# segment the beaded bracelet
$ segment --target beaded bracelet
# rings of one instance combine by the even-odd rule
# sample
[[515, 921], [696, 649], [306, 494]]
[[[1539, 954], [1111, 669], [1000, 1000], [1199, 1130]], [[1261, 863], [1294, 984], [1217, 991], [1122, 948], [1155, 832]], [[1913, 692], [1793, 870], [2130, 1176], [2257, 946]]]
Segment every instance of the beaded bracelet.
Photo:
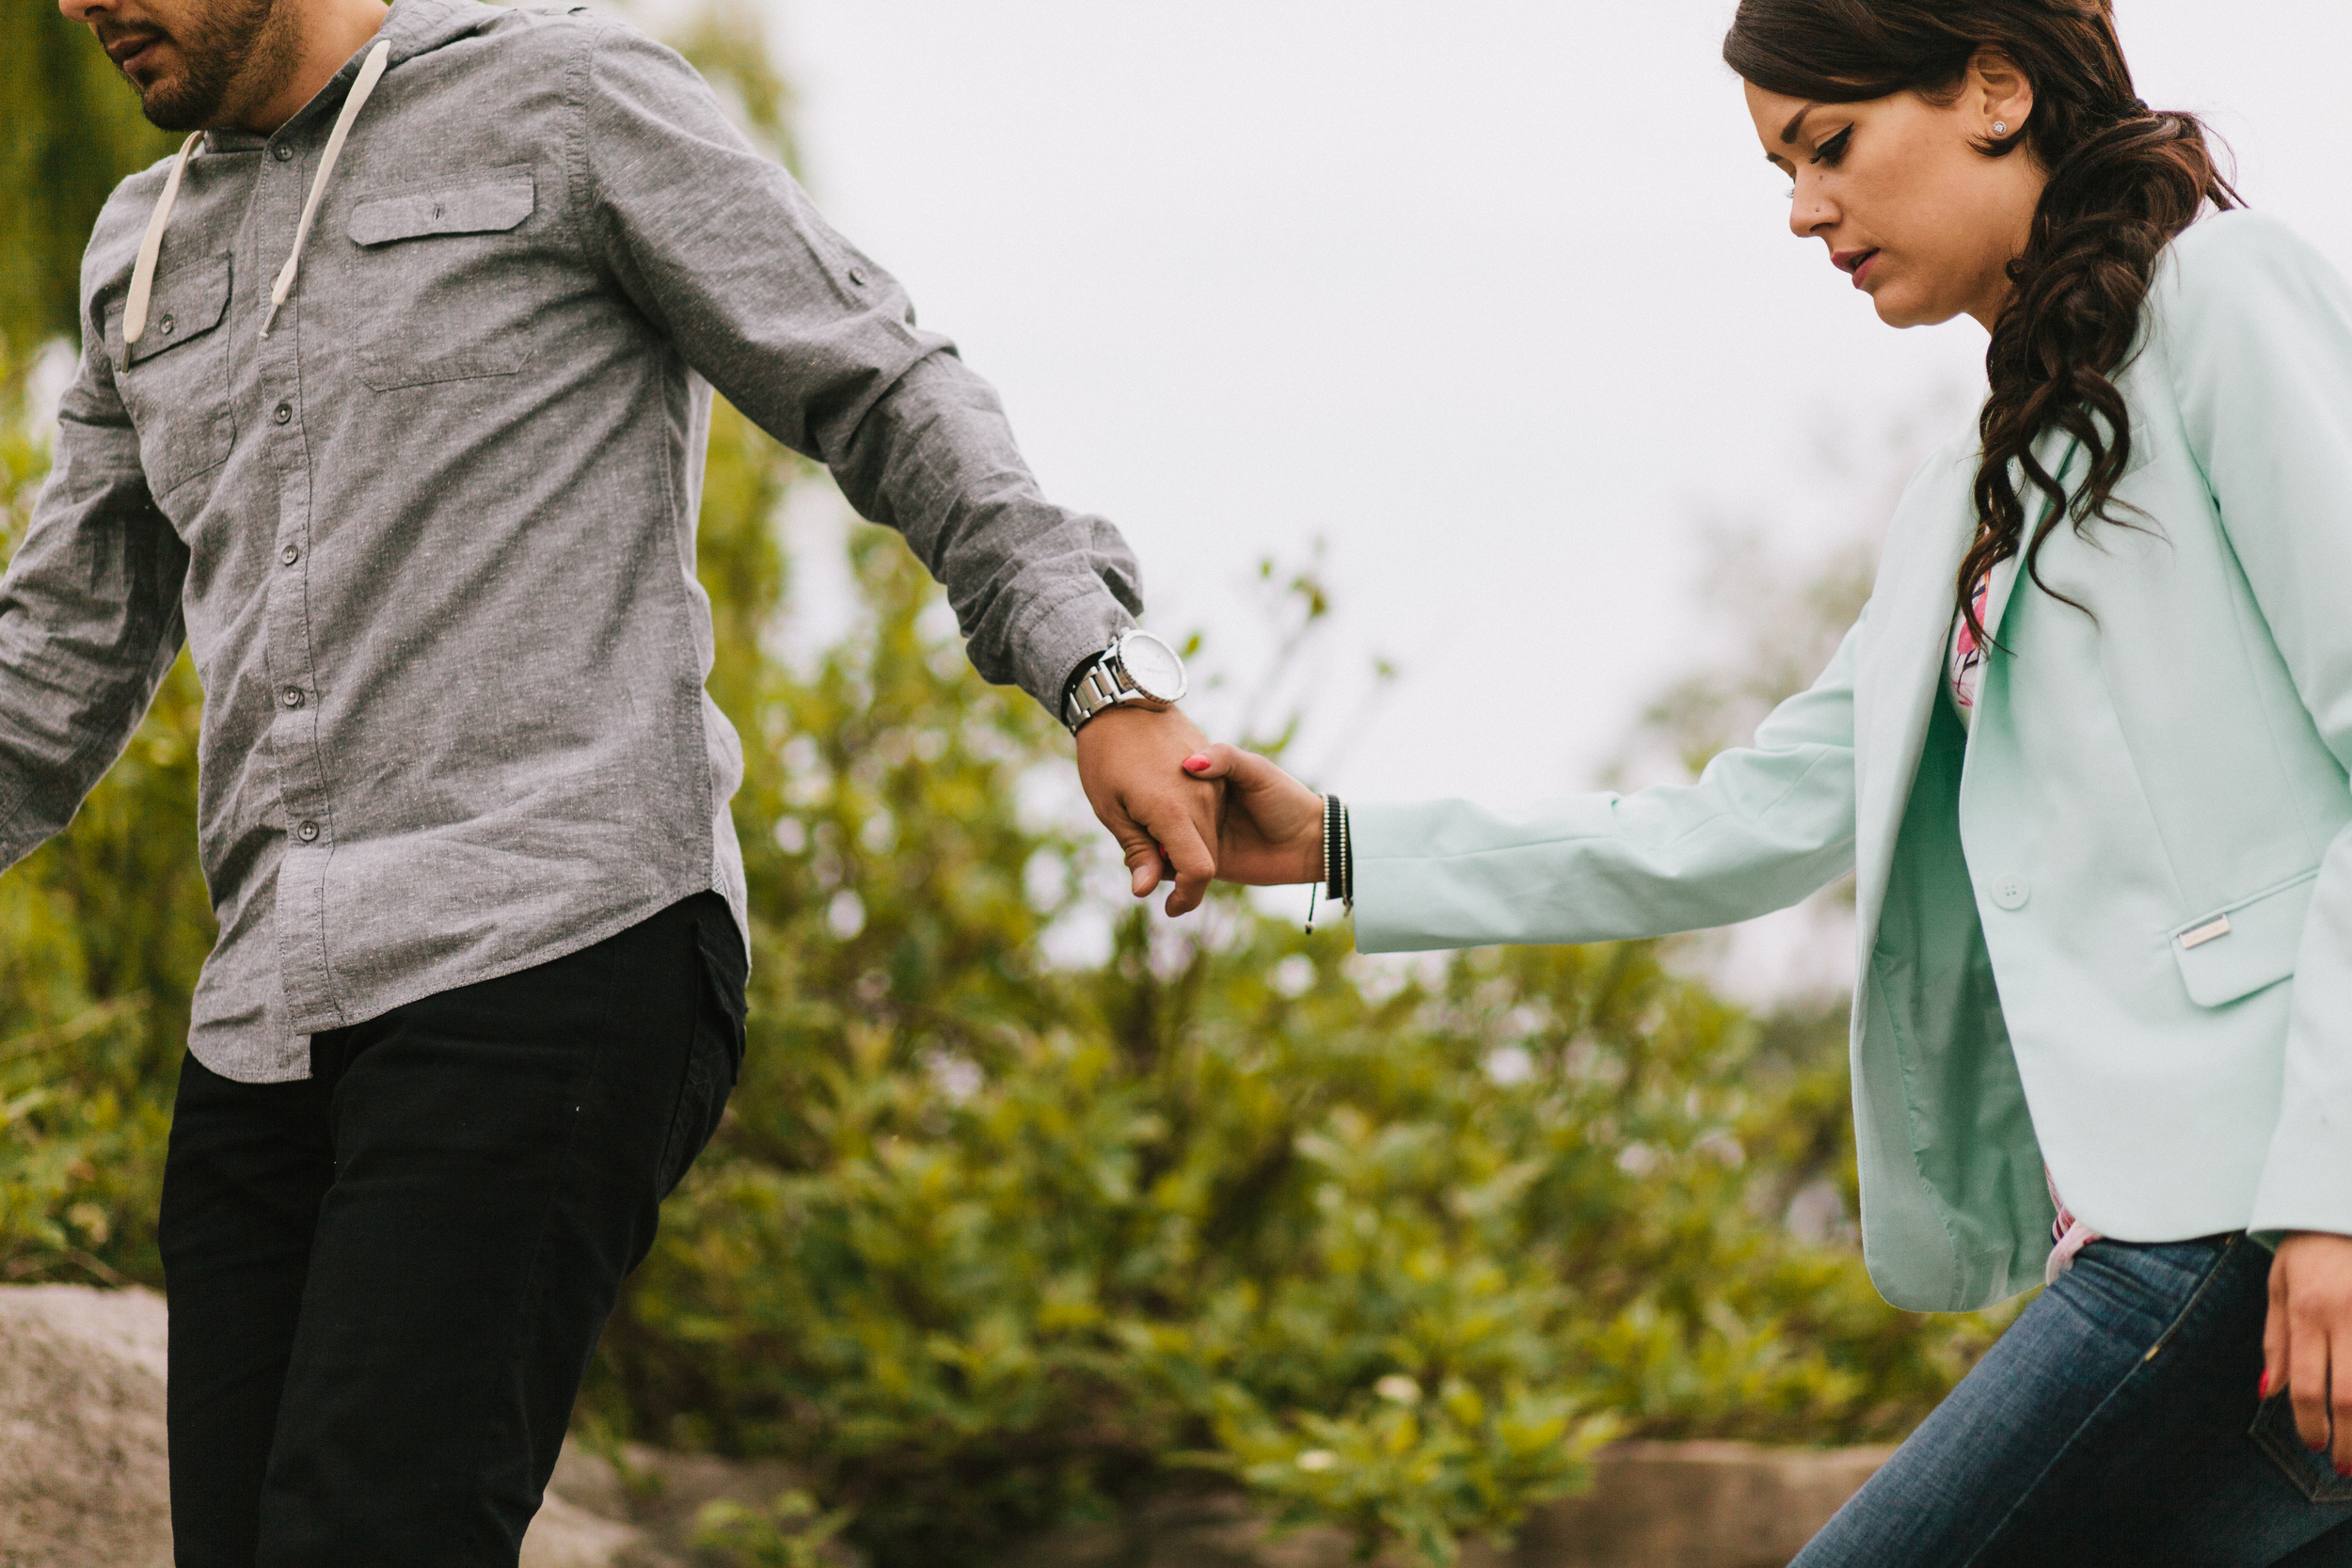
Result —
[[1322, 877], [1311, 892], [1306, 930], [1311, 934], [1316, 895], [1321, 895], [1341, 905], [1352, 914], [1352, 847], [1349, 841], [1348, 816], [1343, 803], [1334, 794], [1323, 796]]

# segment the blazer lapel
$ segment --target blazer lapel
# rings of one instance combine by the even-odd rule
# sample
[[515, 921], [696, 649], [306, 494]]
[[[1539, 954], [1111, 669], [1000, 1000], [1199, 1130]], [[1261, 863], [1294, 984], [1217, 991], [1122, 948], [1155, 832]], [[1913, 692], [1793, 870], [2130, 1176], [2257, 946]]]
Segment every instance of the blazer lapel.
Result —
[[[1898, 836], [1943, 683], [1957, 602], [1957, 574], [1978, 527], [1971, 483], [1979, 451], [1973, 438], [1953, 442], [1914, 483], [1893, 518], [1870, 611], [1877, 627], [1856, 676], [1856, 905], [1859, 954], [1866, 962], [1874, 946]], [[1997, 571], [1984, 618], [1987, 630], [1997, 636], [2021, 572]], [[2062, 481], [2074, 457], [2075, 444], [2054, 432], [2043, 451], [2061, 450], [2056, 472]]]
[[1856, 914], [1860, 953], [1866, 959], [1874, 943], [1899, 832], [1940, 689], [1956, 605], [1956, 577], [1976, 528], [1968, 478], [1975, 461], [1975, 442], [1956, 442], [1913, 487], [1891, 521], [1885, 553], [1870, 612], [1877, 628], [1856, 677]]

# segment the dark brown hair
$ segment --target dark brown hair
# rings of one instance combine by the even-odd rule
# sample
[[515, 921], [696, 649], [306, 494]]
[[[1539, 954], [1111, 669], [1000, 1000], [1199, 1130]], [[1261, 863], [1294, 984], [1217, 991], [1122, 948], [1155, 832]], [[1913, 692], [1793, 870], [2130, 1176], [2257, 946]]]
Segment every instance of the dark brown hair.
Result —
[[[2226, 210], [2238, 202], [2211, 155], [2203, 124], [2190, 113], [2152, 111], [2136, 96], [2106, 0], [1741, 0], [1724, 45], [1724, 59], [1741, 78], [1767, 91], [1820, 103], [1858, 103], [1909, 90], [1939, 104], [1951, 103], [1979, 52], [2001, 54], [2032, 83], [2034, 101], [2022, 135], [1976, 144], [1982, 156], [2005, 157], [2024, 147], [2049, 174], [2024, 252], [2008, 266], [2013, 293], [1993, 329], [1986, 363], [1991, 391], [1980, 415], [1981, 457], [1973, 490], [1979, 529], [1958, 577], [1959, 611], [1983, 635], [1970, 600], [1975, 581], [1994, 563], [2025, 549], [2026, 569], [2039, 585], [2039, 550], [2063, 513], [2079, 531], [2106, 511], [2129, 458], [2132, 438], [2126, 404], [2110, 378], [2132, 351], [2156, 256], [2209, 202]], [[2091, 459], [2087, 478], [2072, 498], [2033, 456], [2033, 442], [2055, 427], [2079, 441]], [[2048, 502], [2028, 541], [2013, 466]]]

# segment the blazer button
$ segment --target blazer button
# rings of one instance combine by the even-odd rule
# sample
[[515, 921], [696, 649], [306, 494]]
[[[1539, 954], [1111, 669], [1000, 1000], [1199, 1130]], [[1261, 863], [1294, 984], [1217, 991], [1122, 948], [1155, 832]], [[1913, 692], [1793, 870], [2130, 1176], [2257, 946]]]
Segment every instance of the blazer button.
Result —
[[2010, 874], [2002, 877], [1995, 881], [1993, 888], [1994, 902], [2002, 910], [2014, 911], [2023, 907], [2028, 900], [2030, 894], [2030, 884], [2027, 879], [2020, 875]]

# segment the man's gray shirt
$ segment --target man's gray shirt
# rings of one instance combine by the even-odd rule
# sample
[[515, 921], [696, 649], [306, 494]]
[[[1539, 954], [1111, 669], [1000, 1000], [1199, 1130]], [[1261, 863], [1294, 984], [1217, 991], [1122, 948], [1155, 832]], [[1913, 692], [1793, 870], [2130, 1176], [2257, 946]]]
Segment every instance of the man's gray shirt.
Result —
[[263, 338], [268, 299], [358, 59], [273, 137], [211, 133], [189, 163], [164, 237], [145, 333], [126, 353], [122, 320], [138, 246], [165, 185], [167, 165], [126, 181], [98, 221], [82, 273], [84, 358], [60, 408], [55, 468], [0, 590], [0, 854], [12, 863], [61, 828], [126, 743], [184, 638], [203, 685], [199, 847], [221, 932], [196, 993], [191, 1048], [215, 1071], [252, 1083], [307, 1076], [307, 1037], [592, 944], [698, 891], [721, 890], [746, 928], [741, 863], [727, 807], [743, 771], [737, 735], [705, 694], [713, 626], [694, 572], [694, 531], [712, 386], [785, 444], [827, 464], [863, 515], [898, 530], [948, 591], [979, 672], [1055, 704], [1064, 679], [1140, 608], [1135, 561], [1109, 524], [1048, 505], [1022, 462], [993, 392], [914, 319], [895, 281], [830, 230], [784, 170], [750, 147], [691, 67], [625, 24], [583, 12], [515, 11], [462, 0], [397, 0], [383, 29], [389, 68], [353, 122], [284, 306]]

